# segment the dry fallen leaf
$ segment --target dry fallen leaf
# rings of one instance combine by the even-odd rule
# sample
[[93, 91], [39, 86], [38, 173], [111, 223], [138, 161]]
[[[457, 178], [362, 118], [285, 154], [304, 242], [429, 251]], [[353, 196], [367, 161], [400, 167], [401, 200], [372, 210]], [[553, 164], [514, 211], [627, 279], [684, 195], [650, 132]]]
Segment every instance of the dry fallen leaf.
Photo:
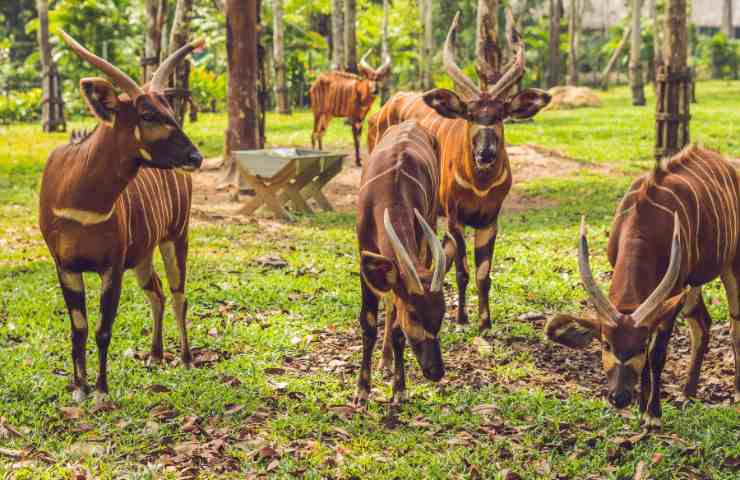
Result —
[[172, 391], [169, 387], [159, 384], [153, 384], [147, 387], [146, 386], [146, 391], [153, 393], [167, 393]]
[[647, 466], [644, 460], [641, 460], [637, 465], [635, 470], [635, 474], [633, 478], [633, 480], [646, 480], [648, 475], [648, 471]]
[[483, 404], [473, 407], [471, 410], [472, 413], [479, 415], [487, 415], [494, 414], [498, 411], [496, 405], [492, 404]]
[[82, 409], [78, 407], [71, 406], [67, 407], [60, 407], [60, 411], [65, 419], [74, 420], [78, 419], [82, 417], [84, 413]]

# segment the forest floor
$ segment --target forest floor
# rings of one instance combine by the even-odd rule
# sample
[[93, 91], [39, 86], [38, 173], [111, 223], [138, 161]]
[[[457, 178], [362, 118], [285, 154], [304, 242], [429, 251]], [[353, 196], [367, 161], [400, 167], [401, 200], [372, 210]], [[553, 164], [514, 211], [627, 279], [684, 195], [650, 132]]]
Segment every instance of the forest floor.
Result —
[[[740, 471], [740, 407], [731, 403], [733, 368], [724, 295], [716, 281], [705, 288], [705, 299], [714, 320], [710, 351], [703, 370], [698, 400], [685, 405], [676, 399], [685, 378], [689, 347], [686, 327], [681, 321], [672, 342], [664, 379], [664, 427], [649, 435], [639, 429], [636, 406], [617, 413], [602, 399], [605, 386], [597, 346], [576, 353], [543, 340], [542, 325], [553, 312], [582, 312], [586, 307], [576, 265], [576, 237], [580, 216], [588, 212], [593, 268], [605, 286], [610, 274], [605, 252], [612, 212], [631, 181], [652, 166], [653, 108], [630, 106], [626, 87], [602, 94], [604, 108], [541, 113], [535, 122], [505, 126], [516, 183], [501, 221], [492, 276], [492, 330], [482, 333], [477, 330], [477, 294], [473, 284], [468, 288], [471, 325], [461, 328], [446, 320], [441, 334], [447, 374], [437, 385], [423, 379], [412, 355], [406, 358], [410, 399], [397, 411], [389, 408], [390, 382], [377, 371], [367, 412], [349, 406], [358, 370], [360, 346], [356, 318], [360, 301], [352, 200], [360, 174], [350, 158], [343, 173], [327, 188], [339, 212], [302, 215], [290, 225], [261, 214], [253, 217], [234, 216], [234, 194], [214, 190], [215, 172], [195, 173], [196, 194], [189, 263], [190, 336], [195, 355], [195, 369], [179, 367], [176, 329], [169, 310], [165, 322], [167, 365], [154, 368], [145, 364], [151, 329], [149, 306], [132, 275], [127, 275], [109, 357], [109, 378], [114, 409], [96, 412], [91, 402], [75, 405], [67, 388], [71, 371], [69, 325], [49, 254], [37, 228], [38, 183], [46, 157], [67, 135], [39, 133], [36, 125], [0, 126], [0, 355], [0, 472], [9, 478], [462, 478], [737, 479]], [[697, 85], [699, 103], [692, 106], [692, 138], [731, 157], [740, 157], [740, 82], [708, 82]], [[268, 143], [277, 146], [304, 146], [310, 137], [311, 113], [297, 112], [291, 116], [268, 115]], [[208, 157], [219, 156], [226, 116], [209, 113], [186, 128]], [[349, 151], [351, 139], [347, 126], [335, 119], [327, 134], [327, 150]], [[86, 275], [91, 325], [96, 325], [100, 280]], [[452, 273], [444, 284], [450, 318], [458, 307]], [[98, 367], [93, 335], [87, 347], [90, 373]]]

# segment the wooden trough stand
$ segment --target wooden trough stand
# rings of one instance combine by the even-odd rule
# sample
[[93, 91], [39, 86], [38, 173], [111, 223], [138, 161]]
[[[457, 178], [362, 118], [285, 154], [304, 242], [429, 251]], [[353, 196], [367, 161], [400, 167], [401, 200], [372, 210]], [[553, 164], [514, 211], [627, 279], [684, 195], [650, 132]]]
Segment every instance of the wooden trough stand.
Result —
[[342, 154], [295, 148], [275, 148], [264, 150], [233, 151], [236, 164], [250, 187], [254, 189], [255, 197], [247, 202], [239, 212], [248, 216], [264, 205], [282, 219], [290, 221], [294, 218], [284, 207], [290, 202], [295, 211], [313, 213], [307, 202], [312, 197], [325, 212], [334, 210], [320, 189], [341, 171], [343, 158], [347, 155]]

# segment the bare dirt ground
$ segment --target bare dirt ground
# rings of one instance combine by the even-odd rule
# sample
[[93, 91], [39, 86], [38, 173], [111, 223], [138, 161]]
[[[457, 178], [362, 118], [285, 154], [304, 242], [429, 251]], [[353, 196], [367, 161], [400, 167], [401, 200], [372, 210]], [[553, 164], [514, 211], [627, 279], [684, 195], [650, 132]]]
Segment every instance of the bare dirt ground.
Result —
[[[580, 169], [590, 169], [608, 171], [608, 167], [586, 164], [572, 160], [560, 152], [533, 145], [507, 146], [514, 178], [514, 187], [504, 203], [504, 212], [519, 212], [531, 209], [555, 206], [554, 202], [540, 198], [523, 196], [518, 186], [523, 183], [544, 177], [553, 177], [564, 176]], [[241, 202], [248, 200], [248, 196], [239, 194], [233, 189], [217, 189], [221, 172], [207, 168], [193, 175], [194, 187], [193, 215], [196, 221], [245, 223], [251, 220], [239, 214]], [[340, 212], [350, 213], [355, 211], [357, 194], [361, 176], [361, 168], [355, 165], [353, 157], [349, 155], [345, 160], [342, 172], [325, 187], [324, 193], [336, 210]], [[208, 164], [217, 164], [219, 159], [211, 159]], [[265, 216], [264, 209], [259, 212], [260, 216]]]
[[[494, 384], [508, 391], [528, 390], [535, 386], [543, 389], [549, 395], [563, 400], [573, 393], [592, 398], [606, 398], [606, 380], [601, 365], [600, 343], [595, 342], [586, 350], [573, 350], [557, 345], [542, 338], [534, 340], [516, 336], [487, 333], [471, 342], [460, 342], [444, 352], [446, 375], [438, 385], [440, 389], [453, 389], [464, 385], [468, 388], [480, 388]], [[297, 370], [296, 374], [306, 374], [315, 369], [337, 373], [350, 385], [354, 383], [359, 369], [359, 355], [362, 344], [358, 329], [344, 330], [330, 329], [312, 332], [312, 340], [304, 356], [291, 359], [285, 368]], [[732, 405], [734, 392], [734, 363], [728, 324], [711, 327], [710, 344], [703, 366], [696, 400], [710, 404]], [[679, 406], [684, 405], [681, 394], [686, 378], [690, 353], [690, 342], [687, 326], [678, 323], [670, 342], [668, 359], [663, 374], [663, 400]], [[494, 367], [507, 365], [520, 355], [531, 358], [535, 367], [532, 371], [515, 379], [498, 377]], [[528, 314], [516, 320], [530, 323], [539, 331], [543, 331], [547, 314]], [[408, 356], [406, 363], [410, 380], [415, 383], [424, 381], [413, 356]], [[473, 324], [461, 327], [447, 323], [444, 328], [456, 328], [477, 329]], [[636, 412], [628, 408], [621, 413], [631, 418]], [[383, 332], [379, 332], [376, 350], [380, 350]], [[387, 401], [374, 390], [374, 401]], [[447, 293], [450, 297], [454, 290], [448, 287]]]

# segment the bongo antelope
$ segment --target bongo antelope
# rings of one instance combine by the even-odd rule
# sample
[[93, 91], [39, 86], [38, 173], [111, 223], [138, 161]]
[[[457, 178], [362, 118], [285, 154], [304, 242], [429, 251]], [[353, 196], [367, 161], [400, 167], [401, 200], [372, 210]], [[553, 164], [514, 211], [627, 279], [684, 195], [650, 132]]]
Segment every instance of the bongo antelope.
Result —
[[[177, 123], [163, 93], [173, 68], [203, 42], [193, 42], [174, 53], [162, 63], [149, 84], [143, 88], [116, 67], [90, 52], [64, 32], [60, 32], [64, 41], [76, 54], [108, 76], [114, 83], [102, 78], [83, 78], [80, 82], [82, 95], [99, 124], [93, 132], [53, 151], [44, 170], [40, 196], [40, 228], [55, 263], [61, 288], [71, 321], [73, 372], [73, 399], [82, 402], [88, 390], [86, 376], [86, 342], [88, 331], [83, 272], [95, 272], [102, 277], [101, 316], [96, 333], [99, 358], [99, 372], [96, 385], [97, 402], [104, 401], [108, 393], [107, 370], [107, 354], [121, 291], [123, 270], [135, 269], [138, 282], [148, 297], [152, 309], [154, 326], [150, 360], [162, 360], [162, 322], [164, 302], [160, 280], [152, 266], [153, 251], [158, 246], [166, 267], [180, 337], [182, 362], [188, 367], [191, 360], [186, 329], [187, 302], [184, 293], [192, 183], [188, 173], [201, 165], [203, 158]], [[115, 92], [114, 84], [124, 92], [120, 95]]]
[[445, 312], [445, 302], [442, 289], [444, 276], [448, 266], [444, 250], [435, 233], [437, 202], [436, 194], [439, 178], [436, 142], [416, 121], [407, 121], [388, 129], [364, 167], [358, 201], [357, 233], [361, 257], [360, 265], [362, 300], [359, 322], [363, 333], [363, 353], [355, 400], [358, 405], [366, 401], [370, 392], [371, 358], [377, 335], [378, 304], [380, 299], [386, 299], [386, 340], [393, 345], [394, 362], [393, 403], [401, 402], [405, 395], [404, 346], [408, 340], [425, 377], [436, 382], [445, 374], [438, 335]]
[[367, 62], [367, 58], [372, 51], [368, 51], [362, 58], [358, 67], [362, 76], [339, 71], [328, 72], [320, 75], [313, 84], [309, 91], [311, 107], [314, 115], [314, 125], [311, 140], [313, 148], [323, 149], [322, 139], [333, 117], [343, 117], [348, 119], [352, 129], [357, 165], [361, 164], [360, 153], [360, 139], [362, 128], [362, 124], [379, 90], [379, 84], [389, 76], [391, 71], [391, 65], [390, 58], [386, 57], [382, 66], [374, 70]]
[[608, 382], [608, 401], [619, 409], [632, 404], [636, 385], [640, 384], [639, 405], [645, 425], [652, 427], [660, 426], [661, 374], [666, 360], [668, 344], [677, 314], [682, 312], [690, 327], [692, 351], [687, 381], [683, 391], [687, 398], [696, 394], [701, 365], [707, 348], [711, 321], [701, 294], [701, 286], [720, 276], [725, 288], [731, 317], [730, 328], [735, 358], [735, 400], [740, 402], [740, 258], [738, 244], [740, 239], [738, 178], [734, 169], [720, 154], [691, 145], [632, 185], [616, 211], [608, 244], [608, 257], [614, 271], [608, 297], [600, 290], [593, 278], [589, 264], [585, 219], [581, 226], [578, 261], [581, 277], [589, 299], [596, 309], [596, 318], [579, 318], [568, 315], [557, 315], [546, 325], [546, 334], [551, 340], [572, 348], [584, 348], [596, 337], [601, 341], [603, 366]]
[[463, 324], [468, 322], [466, 310], [466, 290], [469, 278], [464, 233], [465, 225], [476, 229], [475, 240], [476, 281], [478, 287], [480, 328], [490, 328], [489, 298], [491, 261], [497, 233], [497, 219], [503, 202], [512, 184], [511, 170], [504, 142], [503, 121], [507, 118], [530, 118], [549, 103], [550, 97], [546, 92], [535, 89], [526, 89], [512, 96], [507, 93], [524, 74], [525, 58], [524, 44], [518, 32], [513, 29], [513, 18], [509, 9], [510, 41], [515, 56], [509, 68], [497, 73], [480, 67], [486, 63], [479, 59], [479, 75], [483, 80], [480, 88], [462, 72], [455, 62], [454, 44], [459, 22], [459, 13], [455, 16], [444, 46], [443, 61], [448, 74], [452, 77], [463, 98], [453, 91], [442, 89], [435, 89], [422, 94], [404, 92], [396, 94], [368, 121], [368, 145], [371, 153], [377, 140], [388, 127], [409, 119], [415, 119], [435, 136], [440, 146], [441, 179], [438, 195], [442, 215], [447, 216], [448, 230], [456, 240], [457, 250], [455, 261], [459, 300], [457, 322]]

